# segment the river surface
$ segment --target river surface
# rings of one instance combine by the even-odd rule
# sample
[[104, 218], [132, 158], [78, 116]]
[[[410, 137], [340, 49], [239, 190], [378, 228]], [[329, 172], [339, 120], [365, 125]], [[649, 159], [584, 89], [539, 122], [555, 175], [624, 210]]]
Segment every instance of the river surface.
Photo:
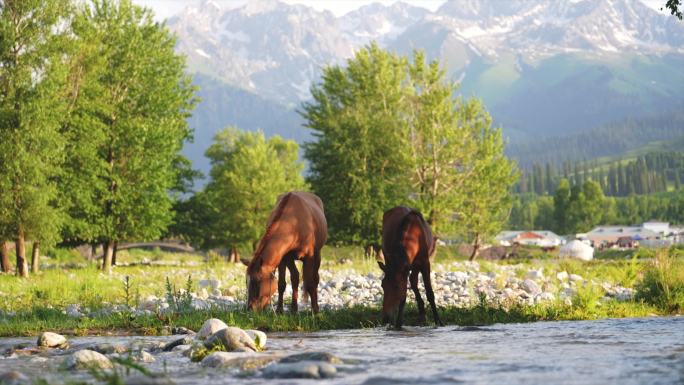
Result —
[[[274, 333], [269, 335], [267, 346], [272, 354], [285, 355], [309, 351], [329, 352], [345, 360], [334, 378], [316, 380], [300, 379], [266, 379], [258, 372], [247, 376], [234, 369], [204, 368], [176, 352], [153, 353], [157, 361], [145, 365], [155, 372], [166, 372], [173, 383], [181, 385], [278, 384], [320, 383], [331, 384], [523, 384], [684, 384], [684, 316], [640, 319], [613, 319], [594, 321], [543, 322], [523, 324], [503, 324], [484, 327], [461, 328], [453, 326], [438, 328], [408, 328], [404, 331], [390, 331], [380, 328], [359, 330], [310, 333]], [[0, 373], [16, 369], [32, 378], [46, 378], [51, 383], [63, 382], [67, 379], [85, 379], [82, 373], [58, 371], [61, 357], [36, 358], [20, 356], [0, 359]], [[150, 346], [179, 338], [174, 337], [70, 337], [73, 348], [104, 342], [127, 344], [136, 341]], [[21, 342], [35, 343], [35, 339], [17, 338], [0, 338], [0, 352]]]

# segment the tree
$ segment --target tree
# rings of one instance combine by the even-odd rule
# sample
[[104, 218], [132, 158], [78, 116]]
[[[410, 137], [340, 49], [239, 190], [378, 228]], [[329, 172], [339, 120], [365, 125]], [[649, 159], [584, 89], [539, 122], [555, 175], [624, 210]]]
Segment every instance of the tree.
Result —
[[460, 191], [474, 170], [464, 167], [475, 154], [477, 147], [476, 140], [468, 140], [470, 126], [480, 117], [472, 108], [472, 103], [460, 97], [454, 98], [457, 85], [444, 80], [444, 72], [437, 61], [426, 63], [423, 53], [417, 52], [409, 69], [410, 84], [408, 102], [409, 132], [412, 167], [410, 175], [412, 192], [411, 196], [415, 206], [426, 215], [427, 220], [436, 234], [443, 234], [454, 228], [453, 216], [456, 208], [462, 204], [463, 195]]
[[323, 69], [322, 82], [312, 87], [312, 101], [303, 104], [301, 113], [315, 140], [304, 145], [304, 153], [310, 164], [310, 173], [308, 179], [314, 192], [326, 203], [326, 215], [332, 240], [370, 243], [379, 241], [383, 211], [398, 204], [406, 202], [410, 188], [406, 164], [410, 164], [408, 145], [405, 100], [406, 60], [381, 49], [375, 43], [367, 47], [357, 51], [354, 57], [348, 60], [347, 67], [333, 66]]
[[566, 234], [570, 232], [567, 219], [571, 193], [570, 190], [570, 182], [564, 178], [560, 180], [554, 196], [554, 212], [555, 226], [554, 230], [560, 234]]
[[477, 151], [469, 163], [462, 166], [469, 171], [470, 175], [467, 179], [462, 192], [464, 194], [461, 204], [457, 209], [457, 223], [461, 234], [472, 240], [473, 250], [469, 260], [475, 259], [482, 244], [499, 231], [509, 216], [511, 204], [510, 191], [519, 176], [514, 163], [504, 155], [504, 142], [501, 129], [491, 127], [492, 119], [484, 109], [480, 101], [472, 98], [462, 110], [463, 121], [467, 123], [469, 137], [476, 142]]
[[104, 246], [103, 269], [110, 270], [116, 242], [133, 239], [153, 239], [159, 237], [171, 222], [173, 200], [168, 191], [177, 186], [179, 169], [176, 164], [183, 142], [191, 136], [186, 120], [195, 103], [194, 90], [185, 71], [185, 58], [174, 53], [175, 39], [164, 24], [155, 23], [149, 10], [134, 5], [129, 1], [93, 0], [91, 4], [82, 5], [75, 19], [74, 30], [81, 51], [72, 66], [80, 76], [72, 75], [72, 89], [80, 92], [73, 97], [69, 121], [65, 128], [70, 148], [76, 149], [67, 163], [70, 171], [64, 183], [82, 190], [74, 200], [80, 204], [69, 206], [71, 236], [90, 242], [102, 242]]
[[667, 9], [672, 13], [670, 14], [675, 16], [680, 20], [682, 20], [684, 16], [681, 10], [682, 4], [681, 0], [667, 0], [665, 7]]
[[214, 141], [205, 154], [211, 161], [210, 181], [202, 192], [189, 203], [195, 205], [195, 218], [209, 218], [209, 222], [203, 224], [204, 231], [210, 236], [203, 235], [199, 240], [204, 248], [224, 246], [235, 250], [239, 247], [254, 247], [263, 232], [269, 215], [277, 200], [278, 196], [289, 191], [306, 189], [306, 185], [302, 176], [303, 164], [297, 160], [299, 148], [296, 142], [275, 136], [267, 140], [262, 132], [248, 132], [230, 128], [221, 131], [214, 137]]
[[68, 4], [65, 0], [27, 0], [23, 1], [6, 1], [0, 4], [0, 138], [0, 222], [0, 228], [14, 235], [16, 247], [17, 274], [27, 278], [28, 272], [25, 245], [26, 238], [39, 242], [50, 242], [56, 240], [62, 216], [56, 206], [57, 189], [54, 177], [61, 171], [63, 142], [59, 129], [65, 107], [63, 94], [66, 75], [64, 62]]

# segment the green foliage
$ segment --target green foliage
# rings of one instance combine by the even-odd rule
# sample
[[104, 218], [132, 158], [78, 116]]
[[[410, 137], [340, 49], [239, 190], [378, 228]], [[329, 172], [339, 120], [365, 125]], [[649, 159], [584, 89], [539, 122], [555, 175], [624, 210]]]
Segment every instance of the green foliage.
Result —
[[168, 277], [166, 277], [166, 283], [165, 287], [167, 300], [171, 309], [174, 314], [178, 314], [188, 312], [192, 310], [192, 293], [193, 283], [190, 274], [187, 279], [184, 291], [176, 290], [175, 285], [172, 285]]
[[682, 20], [684, 16], [682, 12], [682, 1], [680, 0], [667, 0], [665, 6], [671, 13], [673, 15], [679, 19], [680, 20]]
[[477, 150], [469, 162], [463, 165], [469, 174], [461, 192], [463, 195], [461, 205], [456, 212], [458, 217], [456, 222], [460, 233], [473, 241], [474, 251], [471, 259], [476, 256], [479, 246], [500, 231], [502, 226], [506, 221], [510, 212], [510, 190], [518, 175], [514, 165], [503, 153], [504, 142], [500, 128], [491, 128], [491, 117], [483, 109], [478, 101], [472, 101], [469, 105], [461, 109], [472, 121], [469, 135], [474, 142]]
[[636, 287], [637, 292], [636, 298], [656, 306], [666, 312], [673, 313], [681, 312], [684, 308], [684, 261], [676, 256], [676, 250], [664, 251], [658, 252], [650, 267], [645, 272], [642, 279]]
[[382, 215], [388, 209], [399, 204], [411, 204], [420, 209], [438, 234], [452, 234], [456, 231], [467, 237], [484, 240], [495, 232], [508, 215], [509, 189], [516, 177], [512, 163], [503, 156], [503, 142], [500, 130], [491, 128], [491, 118], [479, 100], [456, 97], [457, 86], [447, 81], [438, 61], [427, 63], [423, 53], [415, 53], [411, 61], [378, 48], [375, 43], [358, 52], [344, 68], [336, 66], [325, 68], [322, 82], [311, 89], [315, 100], [304, 104], [302, 114], [317, 141], [305, 144], [305, 154], [311, 165], [310, 181], [313, 189], [325, 202], [330, 231], [333, 240], [357, 243], [379, 241]]
[[306, 190], [307, 187], [301, 174], [304, 165], [297, 160], [299, 148], [295, 142], [276, 136], [266, 139], [262, 132], [248, 132], [228, 127], [216, 134], [214, 142], [207, 151], [207, 157], [212, 161], [211, 179], [204, 189], [179, 205], [180, 211], [174, 230], [202, 248], [223, 247], [237, 247], [250, 248], [259, 238], [279, 195], [292, 190]]
[[179, 177], [184, 169], [178, 155], [183, 143], [191, 135], [186, 120], [195, 102], [189, 77], [185, 73], [185, 58], [174, 53], [175, 39], [164, 25], [155, 23], [149, 10], [134, 5], [129, 1], [95, 0], [81, 6], [74, 20], [74, 30], [79, 50], [73, 61], [71, 108], [64, 134], [70, 139], [68, 165], [69, 171], [64, 178], [65, 196], [70, 203], [67, 207], [71, 218], [65, 237], [72, 240], [107, 242], [134, 239], [153, 239], [161, 235], [172, 219], [170, 189], [179, 189]]
[[[572, 195], [568, 187], [569, 183], [561, 181], [553, 198], [553, 215], [549, 215], [548, 205], [552, 197], [544, 196], [535, 196], [531, 194], [515, 195], [509, 222], [509, 226], [514, 229], [550, 229], [560, 234], [565, 234], [574, 230], [585, 231], [590, 230], [593, 226], [605, 224], [637, 224], [653, 219], [677, 223], [684, 223], [684, 191], [675, 191], [646, 195], [634, 195], [627, 197], [602, 197], [594, 186], [593, 199], [589, 201], [589, 205], [574, 212], [571, 206]], [[575, 208], [579, 207], [580, 202], [587, 204], [586, 196], [582, 190], [575, 189], [576, 199]]]
[[[49, 244], [57, 241], [62, 215], [56, 204], [58, 193], [54, 177], [60, 172], [63, 159], [64, 138], [59, 133], [60, 123], [66, 108], [64, 101], [67, 73], [64, 59], [66, 51], [69, 3], [65, 0], [31, 0], [6, 2], [0, 8], [0, 139], [0, 239], [14, 238], [22, 244], [26, 238]], [[18, 269], [19, 274], [28, 275], [25, 264], [21, 263]]]
[[313, 102], [304, 103], [302, 114], [316, 141], [304, 144], [305, 156], [310, 162], [309, 181], [313, 190], [324, 201], [331, 239], [352, 242], [375, 242], [379, 241], [382, 216], [384, 211], [400, 203], [405, 203], [410, 187], [407, 178], [408, 151], [406, 111], [403, 105], [405, 96], [406, 60], [381, 49], [375, 44], [358, 51], [345, 67], [334, 66], [325, 68], [322, 75], [322, 82], [312, 87]]

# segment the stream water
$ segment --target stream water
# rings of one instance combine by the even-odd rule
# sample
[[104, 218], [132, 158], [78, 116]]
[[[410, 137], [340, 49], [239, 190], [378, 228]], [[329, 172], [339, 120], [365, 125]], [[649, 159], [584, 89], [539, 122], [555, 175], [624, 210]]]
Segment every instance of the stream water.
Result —
[[[154, 372], [166, 372], [172, 383], [190, 385], [323, 383], [328, 384], [445, 384], [449, 383], [494, 384], [684, 384], [684, 317], [613, 319], [595, 321], [543, 322], [523, 324], [503, 324], [484, 327], [461, 328], [453, 326], [438, 328], [408, 328], [404, 331], [390, 331], [380, 328], [363, 330], [270, 334], [267, 345], [269, 351], [282, 356], [311, 350], [332, 353], [346, 362], [337, 366], [337, 375], [333, 378], [316, 380], [296, 379], [266, 379], [258, 372], [249, 376], [235, 369], [204, 368], [176, 352], [153, 353], [157, 361], [146, 365]], [[0, 373], [17, 370], [32, 378], [45, 378], [51, 383], [59, 383], [69, 379], [83, 379], [84, 373], [58, 371], [62, 357], [37, 358], [20, 356], [0, 359]], [[74, 348], [105, 342], [129, 344], [134, 341], [151, 346], [177, 339], [177, 337], [75, 337], [69, 339]], [[20, 338], [0, 338], [0, 352], [23, 342], [35, 343], [34, 339]]]

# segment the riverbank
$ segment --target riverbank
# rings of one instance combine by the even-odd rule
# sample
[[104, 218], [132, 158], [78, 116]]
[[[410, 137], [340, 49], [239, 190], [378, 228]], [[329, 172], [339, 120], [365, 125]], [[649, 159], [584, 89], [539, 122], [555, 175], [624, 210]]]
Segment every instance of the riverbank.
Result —
[[[195, 330], [208, 318], [219, 318], [234, 326], [269, 331], [308, 331], [373, 327], [381, 325], [379, 306], [382, 300], [381, 275], [374, 261], [357, 256], [328, 258], [322, 266], [319, 302], [323, 310], [317, 317], [311, 314], [306, 303], [300, 300], [300, 313], [277, 315], [270, 310], [257, 314], [245, 312], [244, 266], [216, 262], [206, 263], [198, 255], [123, 254], [121, 265], [110, 275], [102, 274], [92, 266], [63, 270], [59, 268], [49, 269], [27, 280], [0, 275], [0, 336], [29, 336], [48, 330], [74, 335], [119, 334], [163, 335], [173, 333], [175, 327], [183, 327]], [[677, 251], [661, 251], [656, 259], [621, 258], [586, 262], [548, 258], [521, 261], [477, 262], [473, 263], [442, 255], [434, 262], [432, 278], [438, 306], [444, 322], [457, 325], [485, 325], [494, 323], [527, 322], [543, 320], [579, 320], [664, 315], [680, 312], [684, 306], [684, 261]], [[416, 325], [418, 320], [413, 294], [409, 291], [407, 325]], [[663, 280], [668, 282], [666, 293], [657, 293]], [[291, 290], [288, 285], [285, 303], [287, 309]], [[433, 319], [428, 311], [428, 323]]]

